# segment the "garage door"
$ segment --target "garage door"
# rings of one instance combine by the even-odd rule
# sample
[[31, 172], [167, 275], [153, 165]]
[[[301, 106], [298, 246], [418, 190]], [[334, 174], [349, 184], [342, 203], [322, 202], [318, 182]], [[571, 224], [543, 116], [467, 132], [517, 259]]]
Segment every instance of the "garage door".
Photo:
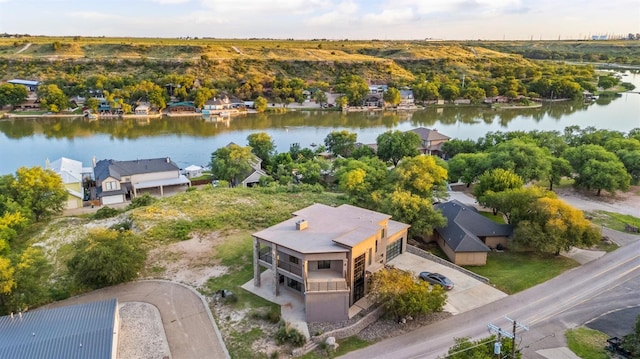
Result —
[[399, 239], [394, 242], [388, 245], [387, 247], [386, 260], [387, 262], [391, 260], [401, 254], [402, 246], [402, 239]]
[[123, 195], [119, 195], [117, 196], [110, 196], [102, 197], [102, 204], [105, 205], [120, 203], [123, 203], [124, 201]]

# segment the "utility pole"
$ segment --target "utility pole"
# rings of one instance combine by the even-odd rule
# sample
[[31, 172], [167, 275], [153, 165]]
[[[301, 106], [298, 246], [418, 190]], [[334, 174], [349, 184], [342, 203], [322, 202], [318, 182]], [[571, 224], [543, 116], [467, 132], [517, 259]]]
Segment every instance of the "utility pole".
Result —
[[510, 319], [510, 318], [505, 316], [505, 320], [506, 319], [512, 322], [512, 346], [511, 359], [515, 359], [516, 347], [515, 339], [516, 337], [516, 331], [518, 327], [527, 331], [530, 329], [528, 327], [520, 323], [519, 323], [515, 320]]

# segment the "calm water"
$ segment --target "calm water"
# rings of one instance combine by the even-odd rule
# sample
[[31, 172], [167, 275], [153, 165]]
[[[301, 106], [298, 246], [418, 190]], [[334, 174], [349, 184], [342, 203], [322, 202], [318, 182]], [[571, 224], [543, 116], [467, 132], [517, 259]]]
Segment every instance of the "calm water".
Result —
[[[251, 114], [238, 117], [226, 122], [209, 122], [196, 117], [140, 120], [134, 119], [88, 121], [84, 119], [20, 119], [0, 120], [0, 174], [14, 173], [21, 166], [44, 166], [46, 159], [54, 160], [62, 156], [82, 161], [85, 166], [90, 166], [92, 157], [103, 159], [129, 160], [141, 158], [171, 157], [181, 168], [191, 164], [206, 165], [212, 152], [230, 142], [247, 145], [246, 137], [252, 133], [264, 131], [272, 136], [279, 152], [288, 151], [290, 144], [299, 143], [303, 147], [310, 147], [311, 143], [322, 144], [325, 137], [332, 131], [345, 129], [357, 133], [359, 142], [374, 143], [378, 135], [389, 130], [407, 130], [418, 127], [434, 128], [444, 134], [454, 138], [475, 140], [491, 131], [538, 130], [554, 130], [563, 131], [565, 127], [574, 125], [627, 132], [633, 128], [640, 127], [640, 93], [625, 93], [621, 97], [598, 100], [595, 104], [571, 103], [559, 103], [536, 109], [495, 111], [488, 108], [432, 108], [411, 113], [357, 113], [343, 114], [339, 112], [302, 111], [276, 115]], [[636, 84], [636, 91], [640, 91], [640, 74], [629, 74], [622, 80]]]

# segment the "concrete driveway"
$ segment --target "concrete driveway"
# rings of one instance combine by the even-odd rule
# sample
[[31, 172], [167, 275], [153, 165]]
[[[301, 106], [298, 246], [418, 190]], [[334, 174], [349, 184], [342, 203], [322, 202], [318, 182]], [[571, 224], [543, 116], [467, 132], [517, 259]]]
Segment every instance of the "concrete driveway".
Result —
[[455, 269], [429, 260], [410, 253], [403, 253], [388, 263], [402, 270], [414, 272], [416, 276], [423, 271], [436, 272], [444, 275], [454, 282], [454, 288], [448, 292], [448, 298], [444, 310], [454, 315], [468, 311], [485, 305], [508, 296], [507, 294], [464, 273]]
[[129, 282], [115, 286], [104, 288], [44, 306], [43, 308], [48, 308], [79, 304], [113, 298], [117, 298], [119, 303], [128, 302], [143, 302], [151, 304], [158, 308], [166, 334], [172, 358], [177, 359], [208, 358], [217, 359], [230, 358], [219, 331], [206, 302], [196, 291], [189, 287], [173, 282], [158, 280], [147, 280], [145, 281]]

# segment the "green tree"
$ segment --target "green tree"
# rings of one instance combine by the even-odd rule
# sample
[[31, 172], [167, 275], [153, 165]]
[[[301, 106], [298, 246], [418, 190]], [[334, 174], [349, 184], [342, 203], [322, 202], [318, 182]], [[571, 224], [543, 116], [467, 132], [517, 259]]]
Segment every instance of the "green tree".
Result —
[[627, 172], [623, 164], [616, 155], [608, 151], [600, 145], [582, 145], [581, 146], [570, 148], [565, 152], [565, 156], [571, 165], [575, 173], [574, 184], [575, 188], [583, 188], [589, 190], [594, 189], [599, 196], [603, 188], [612, 194], [617, 190], [626, 191], [630, 184], [631, 177]]
[[444, 100], [450, 101], [454, 101], [456, 99], [460, 96], [460, 90], [456, 85], [452, 84], [444, 84], [439, 90]]
[[351, 153], [355, 150], [355, 146], [357, 139], [357, 134], [349, 132], [346, 129], [341, 131], [333, 131], [327, 135], [324, 141], [326, 148], [332, 153], [336, 156], [349, 157]]
[[473, 141], [468, 139], [464, 140], [456, 139], [452, 139], [447, 141], [442, 144], [442, 150], [445, 154], [446, 158], [451, 158], [455, 156], [460, 153], [474, 153], [478, 152], [478, 148], [477, 144]]
[[6, 105], [10, 105], [14, 107], [25, 101], [28, 97], [28, 93], [26, 87], [21, 85], [16, 85], [7, 83], [0, 85], [0, 108]]
[[202, 108], [208, 100], [212, 98], [215, 95], [215, 91], [209, 88], [205, 87], [200, 87], [193, 91], [192, 92], [192, 99], [194, 103], [194, 105], [198, 108]]
[[230, 182], [232, 186], [236, 186], [238, 183], [240, 175], [247, 173], [252, 169], [251, 165], [255, 159], [250, 147], [242, 147], [234, 143], [232, 143], [227, 146], [220, 148], [211, 154], [211, 171], [213, 176], [218, 179]]
[[379, 135], [376, 140], [377, 144], [377, 156], [384, 161], [391, 161], [395, 167], [401, 159], [405, 157], [412, 157], [419, 154], [418, 148], [421, 144], [421, 140], [418, 134], [412, 131], [403, 132], [397, 130], [395, 131], [388, 131]]
[[94, 113], [97, 113], [100, 102], [97, 98], [91, 97], [86, 100], [85, 105], [88, 108]]
[[49, 291], [51, 276], [53, 268], [41, 248], [32, 246], [28, 247], [17, 256], [13, 267], [15, 268], [14, 278], [16, 284], [10, 295], [4, 302], [10, 311], [16, 311], [25, 309], [27, 307], [33, 307], [43, 304], [49, 300]]
[[267, 101], [264, 97], [260, 96], [258, 96], [254, 101], [254, 106], [257, 112], [260, 113], [264, 112], [267, 109], [268, 105]]
[[103, 229], [90, 231], [88, 237], [75, 242], [75, 255], [66, 263], [70, 274], [78, 284], [94, 289], [110, 286], [132, 280], [138, 276], [138, 272], [143, 268], [146, 257], [146, 252], [142, 246], [140, 239], [130, 231], [123, 231]]
[[617, 154], [627, 171], [631, 178], [631, 184], [640, 184], [640, 150], [635, 150], [631, 151], [627, 150], [619, 150]]
[[479, 176], [491, 167], [491, 163], [488, 154], [484, 153], [459, 153], [448, 162], [449, 172], [449, 182], [455, 182], [462, 181], [469, 188], [470, 184], [476, 181]]
[[[474, 189], [474, 196], [480, 200], [486, 192], [499, 192], [511, 189], [521, 188], [523, 185], [523, 181], [521, 177], [511, 171], [500, 168], [496, 168], [488, 171], [479, 176], [478, 181], [479, 182]], [[494, 214], [496, 212], [494, 208]]]
[[30, 213], [36, 221], [61, 213], [68, 196], [68, 194], [60, 176], [51, 170], [36, 166], [29, 168], [23, 167], [19, 168], [16, 172], [15, 180], [11, 182], [11, 189], [16, 201], [26, 213]]
[[433, 233], [433, 228], [442, 227], [446, 225], [446, 220], [441, 213], [433, 208], [432, 199], [419, 196], [408, 191], [399, 188], [389, 193], [379, 191], [373, 193], [373, 199], [377, 206], [384, 213], [391, 215], [393, 219], [401, 222], [410, 224], [409, 233], [410, 237], [417, 236], [423, 237]]
[[568, 250], [574, 246], [591, 246], [597, 243], [601, 238], [600, 228], [593, 226], [584, 216], [583, 212], [556, 198], [542, 197], [531, 203], [528, 212], [518, 224], [514, 232], [514, 244], [540, 252], [552, 252], [559, 256], [560, 250]]
[[352, 203], [363, 207], [367, 207], [373, 204], [372, 193], [377, 190], [381, 189], [386, 185], [387, 181], [388, 171], [385, 163], [376, 157], [365, 157], [358, 160], [352, 159], [339, 159], [334, 163], [335, 169], [335, 176], [338, 180], [339, 189], [348, 195]]
[[387, 313], [395, 319], [399, 320], [407, 316], [418, 316], [441, 311], [446, 301], [446, 294], [443, 288], [436, 286], [430, 286], [426, 281], [416, 281], [411, 273], [394, 268], [380, 270], [374, 273], [371, 278], [371, 296], [373, 300], [384, 308]]
[[549, 183], [549, 190], [553, 190], [553, 185], [560, 183], [561, 179], [571, 175], [572, 171], [571, 165], [565, 158], [559, 157], [550, 157], [551, 165], [551, 169], [548, 177]]
[[317, 90], [313, 93], [312, 98], [313, 100], [322, 107], [323, 105], [327, 103], [328, 99], [328, 98], [325, 92], [320, 90]]
[[[475, 341], [471, 341], [470, 338], [454, 338], [455, 345], [453, 347], [449, 348], [447, 358], [450, 359], [495, 359], [497, 354], [494, 354], [494, 346], [497, 341], [495, 335]], [[504, 337], [500, 340], [500, 345], [502, 356], [506, 358], [507, 353], [511, 353], [513, 341], [510, 338]], [[522, 358], [522, 354], [518, 351], [516, 351], [516, 359]]]
[[448, 176], [447, 169], [437, 162], [434, 156], [419, 155], [414, 157], [407, 157], [402, 161], [391, 171], [389, 182], [396, 188], [406, 190], [420, 197], [426, 198], [432, 202], [439, 198], [447, 198], [447, 178]]
[[522, 220], [527, 218], [531, 204], [536, 202], [540, 198], [546, 197], [551, 198], [557, 198], [553, 192], [534, 186], [530, 187], [523, 187], [505, 190], [498, 192], [488, 191], [480, 198], [478, 198], [478, 203], [486, 207], [495, 209], [495, 211], [503, 213], [506, 218], [508, 223], [516, 225]]
[[275, 144], [270, 135], [265, 132], [261, 132], [248, 135], [247, 140], [248, 140], [248, 144], [251, 148], [253, 153], [259, 158], [263, 161], [261, 166], [265, 167], [269, 163], [272, 156], [275, 150]]
[[358, 75], [353, 74], [351, 75], [347, 75], [339, 78], [334, 88], [334, 92], [346, 94], [345, 95], [349, 104], [349, 105], [360, 106], [362, 105], [363, 101], [369, 92], [369, 88], [366, 82], [362, 77]]
[[47, 85], [42, 85], [38, 87], [37, 94], [42, 106], [48, 110], [52, 112], [59, 112], [69, 107], [69, 99], [64, 93], [57, 85], [53, 84], [49, 84]]
[[391, 87], [384, 92], [383, 96], [383, 100], [387, 103], [391, 105], [392, 107], [396, 107], [401, 101], [401, 95], [399, 90], [395, 88]]
[[546, 150], [539, 147], [534, 143], [515, 138], [498, 144], [493, 148], [489, 150], [489, 158], [492, 164], [492, 168], [501, 168], [510, 170], [521, 177], [525, 183], [534, 180], [539, 180], [548, 177], [551, 170], [551, 156]]

